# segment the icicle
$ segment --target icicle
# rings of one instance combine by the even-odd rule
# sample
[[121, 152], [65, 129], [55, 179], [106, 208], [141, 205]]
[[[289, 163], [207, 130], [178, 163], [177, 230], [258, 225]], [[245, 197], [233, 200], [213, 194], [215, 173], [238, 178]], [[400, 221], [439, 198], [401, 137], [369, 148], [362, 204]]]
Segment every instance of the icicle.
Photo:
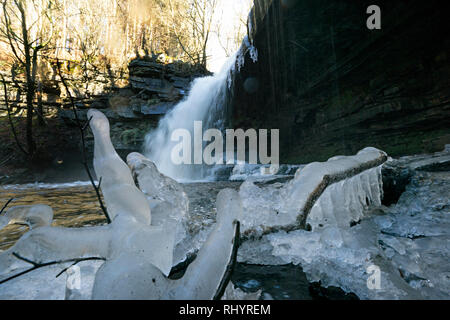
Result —
[[318, 228], [325, 228], [329, 226], [338, 226], [340, 227], [349, 226], [351, 222], [357, 222], [362, 218], [365, 211], [371, 206], [379, 206], [381, 203], [381, 195], [379, 181], [380, 168], [376, 167], [365, 171], [355, 176], [338, 183], [332, 185], [327, 188], [316, 202], [308, 216], [306, 223], [312, 227], [312, 231]]
[[256, 47], [255, 48], [253, 44], [249, 47], [249, 50], [250, 56], [254, 64], [255, 63], [258, 61], [258, 51]]
[[283, 186], [276, 185], [259, 188], [250, 182], [246, 182], [241, 186], [240, 193], [244, 205], [244, 209], [247, 213], [243, 221], [243, 230], [249, 234], [255, 234], [275, 232], [279, 230], [304, 228], [308, 225], [313, 228], [332, 225], [337, 226], [348, 225], [361, 219], [367, 206], [372, 204], [376, 205], [380, 203], [381, 193], [381, 172], [379, 167], [387, 158], [384, 152], [373, 148], [366, 148], [354, 156], [342, 157], [334, 157], [324, 163], [312, 163], [298, 170], [293, 180]]

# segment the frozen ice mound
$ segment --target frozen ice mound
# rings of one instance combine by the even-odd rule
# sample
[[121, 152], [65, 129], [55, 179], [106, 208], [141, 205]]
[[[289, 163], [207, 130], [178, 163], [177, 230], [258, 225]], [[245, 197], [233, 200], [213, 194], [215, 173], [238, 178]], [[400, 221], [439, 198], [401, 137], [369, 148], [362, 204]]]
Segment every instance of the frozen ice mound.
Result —
[[[267, 236], [273, 247], [273, 254], [282, 258], [287, 263], [301, 265], [310, 282], [320, 282], [323, 287], [334, 286], [342, 288], [345, 292], [352, 292], [362, 299], [414, 299], [423, 298], [419, 292], [411, 287], [402, 279], [397, 269], [386, 259], [377, 245], [376, 231], [371, 223], [363, 223], [353, 228], [348, 227], [344, 228], [329, 227], [319, 231], [310, 232], [303, 230], [297, 230], [289, 233], [281, 232]], [[380, 288], [370, 289], [368, 282], [371, 275], [369, 271], [371, 266], [380, 267]]]
[[155, 164], [144, 156], [138, 153], [130, 153], [127, 158], [127, 163], [131, 169], [136, 182], [141, 191], [149, 197], [154, 200], [164, 201], [170, 203], [179, 210], [185, 213], [188, 211], [189, 201], [187, 196], [181, 184], [159, 172]]
[[[189, 213], [189, 199], [181, 184], [159, 172], [155, 164], [150, 160], [144, 156], [138, 153], [130, 153], [127, 158], [127, 162], [131, 170], [137, 185], [142, 192], [146, 195], [151, 209], [152, 225], [163, 227], [166, 230], [175, 230], [175, 245], [173, 255], [173, 264], [176, 265], [187, 260], [189, 256], [195, 255], [204, 243], [214, 227], [215, 221], [196, 221]], [[192, 232], [193, 225], [202, 224], [198, 231]]]
[[349, 225], [360, 220], [364, 214], [364, 210], [373, 205], [380, 205], [382, 192], [381, 166], [387, 159], [386, 153], [374, 148], [368, 148], [361, 150], [356, 156], [344, 156], [334, 157], [325, 162], [315, 162], [297, 170], [294, 179], [284, 185], [279, 183], [264, 187], [259, 187], [250, 180], [243, 183], [239, 192], [243, 202], [243, 206], [246, 213], [243, 220], [243, 231], [246, 236], [259, 236], [280, 230], [287, 231], [306, 228], [315, 229], [319, 227]]
[[7, 226], [9, 224], [26, 224], [31, 229], [44, 226], [49, 226], [53, 219], [53, 212], [52, 208], [46, 205], [35, 205], [33, 206], [16, 206], [8, 210], [0, 216], [0, 230]]
[[[45, 268], [38, 269], [0, 285], [0, 300], [55, 300], [74, 299], [73, 295], [69, 297], [66, 294], [66, 286], [68, 279], [68, 275], [64, 274], [56, 278], [63, 268], [69, 267], [71, 263], [49, 266]], [[92, 290], [96, 273], [99, 268], [103, 263], [103, 261], [83, 261], [78, 264], [80, 272], [80, 287], [75, 289], [77, 295], [76, 299], [89, 300], [92, 296]]]
[[[49, 281], [49, 270], [41, 266], [51, 263], [53, 270], [56, 265], [63, 270], [69, 262], [85, 258], [101, 259], [105, 261], [95, 272], [95, 280], [88, 283], [92, 299], [212, 299], [223, 293], [227, 282], [230, 265], [234, 259], [242, 210], [238, 192], [228, 189], [222, 190], [217, 197], [217, 220], [194, 262], [190, 264], [183, 278], [171, 281], [167, 277], [173, 267], [173, 252], [178, 231], [177, 225], [185, 214], [188, 206], [186, 196], [178, 184], [159, 174], [142, 156], [136, 154], [129, 156], [130, 164], [135, 170], [137, 180], [150, 195], [145, 194], [137, 188], [130, 169], [117, 154], [110, 140], [108, 119], [100, 112], [90, 108], [88, 115], [94, 136], [94, 166], [97, 176], [102, 181], [101, 188], [111, 223], [105, 226], [81, 228], [77, 229], [50, 227], [53, 213], [50, 207], [42, 205], [10, 208], [1, 221], [2, 225], [18, 221], [28, 223], [32, 229], [21, 238], [14, 246], [0, 254], [0, 281], [12, 280], [2, 284], [1, 294], [11, 297], [16, 296], [25, 283], [17, 276], [36, 267], [43, 278], [29, 282], [28, 298], [55, 298], [60, 296], [56, 289], [43, 292], [40, 287], [42, 280]], [[65, 292], [68, 298], [88, 297], [86, 286], [83, 290]], [[31, 279], [30, 274], [25, 273], [26, 278]], [[152, 208], [155, 214], [152, 220]]]
[[185, 225], [189, 208], [189, 200], [181, 184], [159, 172], [155, 164], [144, 156], [138, 153], [132, 153], [127, 156], [127, 161], [137, 185], [142, 192], [146, 195], [152, 212], [152, 225], [156, 226], [160, 226], [167, 230], [171, 230], [175, 229], [175, 244], [179, 244], [186, 236], [186, 227]]

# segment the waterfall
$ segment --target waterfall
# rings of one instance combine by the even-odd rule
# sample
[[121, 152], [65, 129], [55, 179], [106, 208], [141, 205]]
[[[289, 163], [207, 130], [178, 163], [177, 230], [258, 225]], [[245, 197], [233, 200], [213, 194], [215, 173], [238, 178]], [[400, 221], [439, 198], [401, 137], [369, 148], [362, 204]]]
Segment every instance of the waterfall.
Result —
[[228, 59], [221, 71], [211, 76], [196, 79], [193, 83], [188, 97], [176, 105], [159, 123], [157, 128], [146, 135], [145, 140], [144, 151], [145, 155], [155, 163], [160, 172], [168, 176], [181, 181], [203, 180], [211, 175], [209, 168], [205, 165], [199, 165], [189, 164], [177, 165], [172, 162], [171, 157], [172, 148], [180, 142], [171, 141], [172, 132], [177, 129], [186, 129], [191, 133], [191, 137], [194, 137], [194, 121], [202, 121], [204, 130], [211, 128], [215, 128], [220, 130], [224, 129], [227, 109], [227, 98], [231, 79], [236, 63], [236, 54]]

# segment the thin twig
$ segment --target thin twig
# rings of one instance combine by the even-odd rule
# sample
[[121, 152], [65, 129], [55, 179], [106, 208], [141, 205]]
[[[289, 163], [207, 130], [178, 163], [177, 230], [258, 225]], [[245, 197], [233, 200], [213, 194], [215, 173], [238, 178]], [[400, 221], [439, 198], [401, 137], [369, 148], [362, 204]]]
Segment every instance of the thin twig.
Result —
[[[86, 153], [85, 131], [89, 124], [92, 118], [88, 119], [87, 123], [83, 124], [80, 119], [77, 111], [73, 97], [70, 92], [69, 88], [62, 74], [60, 64], [60, 62], [57, 58], [57, 67], [59, 76], [69, 98], [71, 105], [71, 107], [75, 117], [75, 121], [80, 131], [82, 146], [82, 163], [89, 177], [91, 183], [95, 191], [101, 208], [106, 218], [108, 223], [111, 223], [111, 220], [107, 211], [106, 207], [105, 207], [101, 198], [99, 186], [96, 185], [93, 178], [88, 165]], [[101, 176], [100, 178], [101, 182]]]
[[[74, 262], [78, 263], [84, 261], [101, 260], [105, 261], [107, 259], [103, 258], [97, 257], [77, 258], [65, 260], [42, 263], [35, 262], [29, 259], [25, 258], [14, 252], [11, 254], [18, 259], [33, 265], [33, 267], [29, 269], [23, 271], [19, 273], [7, 278], [0, 281], [0, 285], [23, 275], [31, 272], [37, 269], [45, 267], [52, 265], [61, 264], [72, 262]], [[66, 271], [67, 269], [63, 270]]]
[[68, 267], [64, 268], [61, 272], [56, 275], [56, 278], [60, 277], [62, 274], [72, 267], [76, 265], [81, 262], [86, 261], [97, 260], [101, 260], [106, 261], [106, 259], [102, 258], [88, 257], [90, 258], [81, 258], [77, 260], [72, 264]]
[[14, 199], [15, 198], [12, 198], [8, 200], [5, 204], [0, 211], [0, 216], [3, 212], [7, 207]]
[[233, 245], [230, 260], [226, 268], [225, 272], [217, 290], [216, 294], [214, 295], [213, 300], [220, 300], [224, 294], [227, 286], [231, 279], [237, 260], [237, 255], [240, 244], [240, 222], [235, 220], [235, 235], [233, 239]]
[[92, 115], [86, 122], [83, 127], [83, 131], [85, 131], [88, 127], [90, 123], [91, 119], [92, 121]]

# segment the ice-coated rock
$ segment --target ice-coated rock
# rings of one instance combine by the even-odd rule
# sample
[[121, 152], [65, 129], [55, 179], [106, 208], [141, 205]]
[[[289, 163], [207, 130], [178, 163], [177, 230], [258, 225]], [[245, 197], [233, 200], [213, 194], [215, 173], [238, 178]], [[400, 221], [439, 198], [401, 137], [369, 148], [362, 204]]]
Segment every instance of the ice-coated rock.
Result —
[[[346, 157], [334, 157], [326, 163], [333, 164], [330, 168], [323, 164], [311, 164], [298, 171], [294, 180], [285, 185], [278, 184], [261, 187], [248, 180], [241, 187], [240, 192], [244, 207], [251, 216], [243, 218], [245, 226], [253, 225], [253, 236], [242, 244], [238, 257], [239, 262], [270, 265], [290, 263], [301, 265], [310, 282], [320, 281], [322, 286], [337, 286], [348, 292], [353, 292], [363, 299], [448, 299], [450, 290], [450, 271], [448, 263], [450, 254], [450, 174], [446, 170], [446, 151], [430, 156], [413, 156], [389, 161], [389, 167], [408, 170], [410, 177], [406, 190], [395, 205], [388, 208], [381, 205], [382, 188], [381, 175], [381, 163], [376, 160], [375, 150], [370, 148], [361, 152], [353, 159]], [[333, 180], [315, 201], [305, 221], [312, 231], [286, 228], [278, 225], [267, 230], [266, 225], [273, 226], [271, 218], [282, 214], [287, 201], [304, 199], [303, 190], [315, 191], [320, 186], [320, 176]], [[379, 270], [380, 288], [374, 287], [369, 284], [375, 271]], [[334, 167], [335, 161], [348, 166], [343, 168]], [[371, 168], [361, 163], [374, 164]], [[335, 176], [346, 179], [335, 181]], [[386, 159], [381, 152], [381, 158]], [[366, 170], [357, 170], [362, 167]]]
[[[348, 292], [352, 292], [362, 299], [415, 299], [422, 298], [421, 293], [408, 285], [393, 266], [382, 254], [377, 245], [376, 232], [371, 224], [363, 223], [353, 228], [348, 227], [340, 228], [330, 227], [331, 231], [326, 229], [310, 232], [303, 230], [299, 230], [288, 233], [283, 232], [267, 235], [273, 246], [273, 254], [282, 257], [286, 263], [300, 264], [307, 275], [308, 281], [313, 282], [320, 281], [322, 286], [334, 286], [339, 287]], [[370, 266], [374, 266], [380, 269], [380, 288], [372, 289], [367, 285], [370, 275]]]
[[[450, 290], [450, 271], [448, 263], [450, 255], [450, 178], [449, 172], [416, 172], [397, 204], [387, 208], [382, 206], [364, 216], [359, 224], [352, 226], [325, 226], [312, 231], [298, 230], [289, 232], [281, 231], [266, 235], [260, 239], [248, 241], [242, 245], [240, 254], [251, 251], [260, 253], [250, 257], [251, 263], [266, 264], [279, 264], [278, 259], [282, 259], [281, 263], [291, 263], [301, 265], [310, 282], [320, 281], [322, 286], [337, 286], [348, 292], [353, 292], [363, 299], [448, 299]], [[380, 269], [380, 289], [367, 286], [374, 267]], [[241, 256], [241, 261], [245, 262], [245, 257]], [[245, 248], [246, 243], [250, 248]]]

